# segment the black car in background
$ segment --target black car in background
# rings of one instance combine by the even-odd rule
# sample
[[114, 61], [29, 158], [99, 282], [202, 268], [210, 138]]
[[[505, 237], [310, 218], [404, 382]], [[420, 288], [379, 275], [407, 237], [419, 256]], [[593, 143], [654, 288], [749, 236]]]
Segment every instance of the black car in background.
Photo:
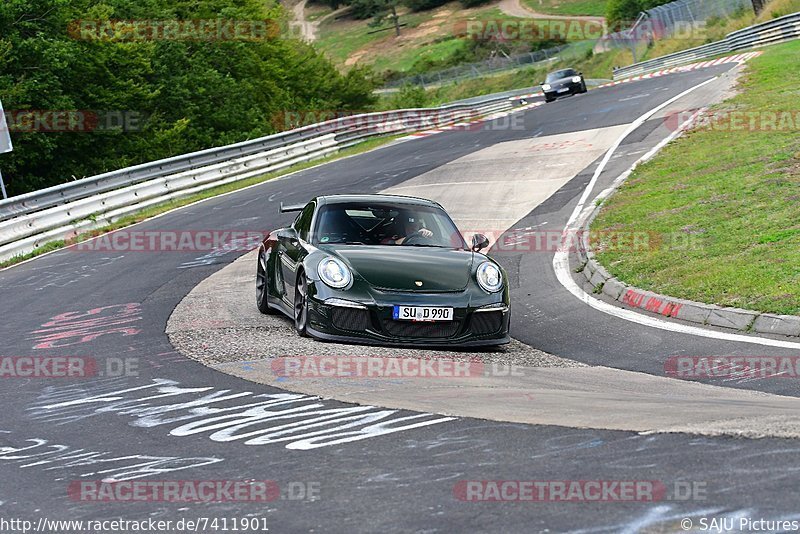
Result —
[[575, 94], [586, 93], [587, 89], [583, 74], [578, 72], [573, 69], [562, 69], [548, 74], [545, 81], [540, 85], [544, 94], [546, 102], [551, 102], [562, 96], [566, 96]]

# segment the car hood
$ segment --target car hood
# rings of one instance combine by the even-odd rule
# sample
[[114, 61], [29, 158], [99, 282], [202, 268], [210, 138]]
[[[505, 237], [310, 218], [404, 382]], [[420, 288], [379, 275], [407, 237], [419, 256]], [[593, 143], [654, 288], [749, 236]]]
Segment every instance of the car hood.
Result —
[[351, 245], [341, 246], [329, 245], [321, 248], [336, 255], [349, 264], [355, 275], [359, 276], [375, 288], [405, 291], [432, 292], [463, 290], [468, 285], [475, 254], [469, 251], [429, 247], [403, 246], [367, 246]]
[[545, 82], [548, 84], [552, 86], [560, 86], [565, 84], [572, 83], [571, 80], [572, 80], [572, 76], [568, 77], [555, 80], [551, 82]]

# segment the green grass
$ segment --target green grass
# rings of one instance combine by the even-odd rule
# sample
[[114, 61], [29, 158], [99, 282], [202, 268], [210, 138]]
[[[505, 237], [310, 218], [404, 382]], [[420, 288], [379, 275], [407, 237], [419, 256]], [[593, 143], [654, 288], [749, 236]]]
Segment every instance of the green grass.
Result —
[[531, 9], [539, 13], [558, 15], [573, 16], [587, 15], [592, 16], [605, 16], [606, 0], [523, 0], [524, 4]]
[[0, 268], [5, 268], [52, 251], [60, 249], [124, 227], [130, 226], [171, 210], [205, 199], [238, 190], [276, 178], [280, 176], [312, 167], [341, 158], [365, 152], [378, 147], [399, 137], [398, 134], [365, 141], [330, 156], [313, 161], [297, 164], [283, 170], [223, 185], [183, 198], [173, 200], [152, 206], [132, 214], [125, 216], [110, 224], [96, 229], [87, 231], [68, 241], [60, 240], [47, 242], [35, 250], [27, 254], [16, 256], [8, 260], [0, 262]]
[[371, 64], [376, 72], [382, 72], [387, 70], [391, 70], [399, 72], [409, 72], [417, 61], [425, 59], [432, 61], [443, 61], [455, 54], [465, 46], [465, 42], [461, 39], [455, 38], [451, 38], [438, 41], [419, 48], [410, 48], [403, 50], [398, 50], [393, 53], [379, 56], [375, 58]]
[[789, 73], [800, 71], [800, 41], [764, 48], [764, 55], [748, 62], [748, 71], [740, 81], [740, 93], [711, 110], [715, 112], [791, 112], [793, 120], [782, 129], [752, 128], [700, 128], [693, 130], [669, 145], [654, 159], [638, 168], [616, 194], [611, 197], [592, 226], [592, 231], [647, 232], [660, 237], [650, 241], [659, 244], [646, 250], [598, 249], [599, 260], [616, 276], [632, 285], [677, 297], [723, 305], [786, 314], [800, 314], [800, 142], [800, 117], [795, 110], [800, 97], [795, 77]]

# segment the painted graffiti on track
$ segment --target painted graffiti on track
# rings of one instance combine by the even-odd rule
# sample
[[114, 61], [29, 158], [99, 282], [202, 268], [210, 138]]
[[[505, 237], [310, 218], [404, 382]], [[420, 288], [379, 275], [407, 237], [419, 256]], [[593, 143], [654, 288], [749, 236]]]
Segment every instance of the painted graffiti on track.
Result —
[[20, 438], [15, 432], [0, 429], [0, 463], [15, 463], [24, 469], [35, 467], [47, 471], [60, 470], [75, 474], [79, 477], [100, 477], [105, 481], [121, 481], [139, 479], [221, 462], [223, 458], [213, 457], [194, 457], [160, 456], [136, 454], [120, 455], [107, 451], [78, 448], [60, 443], [53, 443], [46, 439], [38, 438]]
[[133, 417], [130, 426], [146, 428], [168, 426], [170, 436], [206, 435], [214, 442], [241, 442], [247, 445], [285, 444], [286, 449], [307, 450], [353, 442], [456, 420], [456, 418], [426, 413], [401, 414], [399, 410], [382, 409], [372, 406], [350, 406], [323, 400], [319, 397], [287, 393], [257, 393], [207, 387], [183, 387], [176, 380], [155, 379], [144, 385], [124, 387], [123, 382], [111, 387], [109, 382], [100, 387], [47, 387], [39, 402], [29, 409], [36, 420], [59, 424], [79, 422], [91, 417], [107, 414]]
[[91, 309], [85, 312], [77, 311], [62, 313], [53, 317], [30, 334], [29, 339], [35, 340], [34, 349], [50, 349], [78, 345], [92, 341], [102, 336], [116, 334], [126, 337], [138, 334], [142, 331], [131, 324], [142, 319], [141, 305], [137, 303], [122, 304], [105, 306]]

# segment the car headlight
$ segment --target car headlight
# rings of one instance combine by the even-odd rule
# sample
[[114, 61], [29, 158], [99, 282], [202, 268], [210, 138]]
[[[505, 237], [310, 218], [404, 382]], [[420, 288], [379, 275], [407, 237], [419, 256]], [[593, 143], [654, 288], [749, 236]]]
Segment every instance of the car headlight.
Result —
[[502, 289], [503, 285], [502, 275], [500, 270], [493, 262], [485, 261], [478, 267], [476, 277], [481, 288], [490, 293], [496, 292]]
[[352, 278], [351, 270], [341, 261], [332, 257], [327, 257], [318, 264], [318, 273], [322, 281], [330, 287], [339, 289], [347, 286], [350, 282]]
[[576, 76], [572, 78], [572, 82], [575, 83], [579, 83], [581, 82], [581, 78], [580, 76]]
[[542, 86], [542, 90], [545, 91], [549, 91], [551, 89], [551, 85], [549, 84], [543, 84]]

